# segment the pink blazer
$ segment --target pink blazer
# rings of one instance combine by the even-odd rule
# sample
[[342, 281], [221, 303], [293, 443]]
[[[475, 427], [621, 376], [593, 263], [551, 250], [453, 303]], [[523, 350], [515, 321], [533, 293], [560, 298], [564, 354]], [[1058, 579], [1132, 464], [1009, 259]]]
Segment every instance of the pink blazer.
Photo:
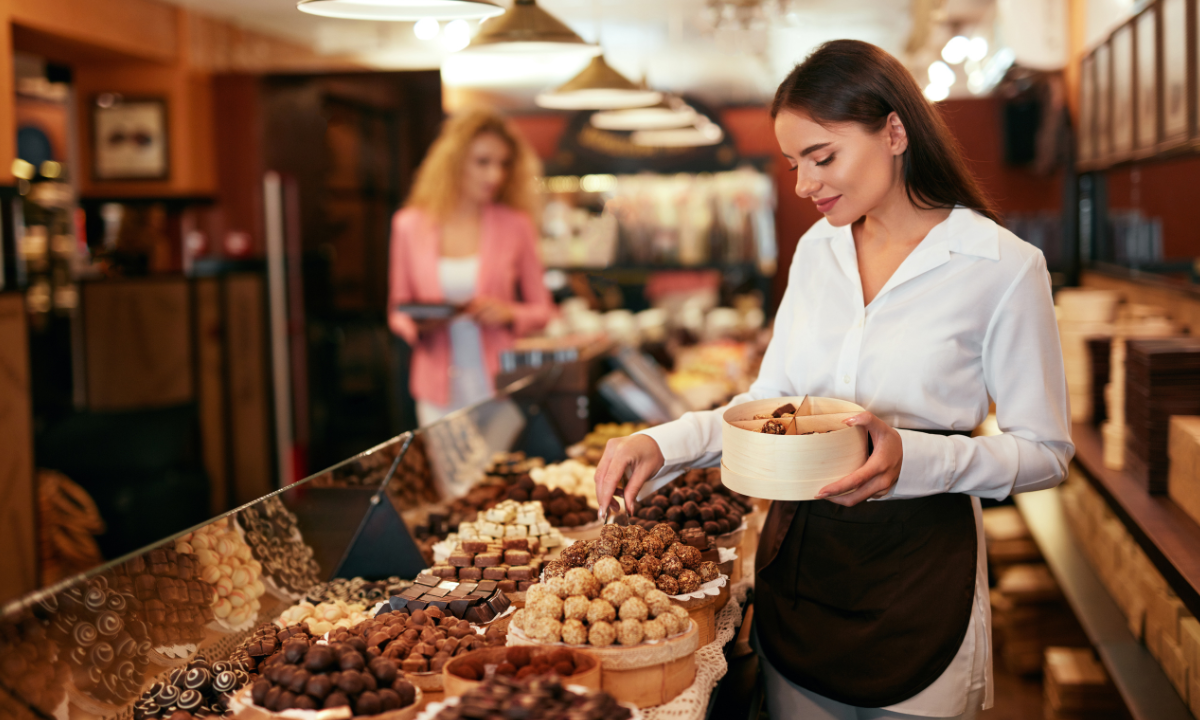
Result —
[[[409, 381], [413, 398], [442, 405], [449, 404], [451, 350], [448, 330], [443, 329], [418, 339], [416, 325], [409, 315], [394, 309], [397, 305], [409, 303], [439, 303], [444, 301], [438, 275], [441, 225], [426, 212], [412, 207], [396, 212], [392, 222], [388, 319], [390, 329], [414, 347]], [[540, 329], [554, 314], [554, 305], [543, 279], [544, 269], [537, 255], [537, 235], [529, 215], [504, 205], [494, 204], [485, 209], [481, 229], [477, 294], [512, 303], [515, 317], [512, 327], [482, 327], [481, 332], [485, 364], [493, 381], [498, 372], [500, 353], [511, 346], [514, 337]], [[521, 302], [516, 302], [516, 288], [520, 286]]]

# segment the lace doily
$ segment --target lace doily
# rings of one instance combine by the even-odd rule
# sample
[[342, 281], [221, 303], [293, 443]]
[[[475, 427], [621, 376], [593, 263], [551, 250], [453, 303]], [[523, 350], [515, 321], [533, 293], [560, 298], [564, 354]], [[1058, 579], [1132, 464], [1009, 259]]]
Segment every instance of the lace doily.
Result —
[[718, 547], [718, 564], [723, 564], [735, 560], [739, 557], [738, 552], [736, 547]]
[[726, 575], [722, 574], [716, 579], [702, 584], [699, 589], [691, 593], [668, 596], [675, 600], [701, 599], [707, 596], [716, 596], [720, 594], [720, 590], [727, 584], [728, 579]]
[[726, 674], [728, 667], [724, 652], [725, 645], [733, 638], [743, 619], [742, 609], [750, 582], [745, 580], [732, 586], [729, 603], [715, 616], [716, 640], [696, 650], [696, 678], [692, 685], [670, 702], [642, 710], [642, 716], [647, 720], [700, 720], [705, 717], [711, 694], [717, 682]]

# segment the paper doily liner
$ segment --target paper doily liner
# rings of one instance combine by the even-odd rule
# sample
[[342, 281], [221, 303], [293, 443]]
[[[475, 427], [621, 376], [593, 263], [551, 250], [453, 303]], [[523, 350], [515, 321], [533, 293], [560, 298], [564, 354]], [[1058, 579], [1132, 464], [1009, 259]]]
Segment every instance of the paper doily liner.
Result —
[[725, 647], [735, 635], [743, 619], [742, 607], [745, 602], [747, 590], [751, 587], [751, 581], [743, 581], [732, 585], [729, 602], [715, 617], [716, 640], [696, 650], [696, 677], [693, 683], [678, 696], [669, 702], [642, 710], [644, 720], [702, 720], [706, 715], [711, 694], [717, 682], [726, 674], [728, 667], [724, 652]]
[[52, 714], [55, 720], [69, 720], [70, 714], [70, 705], [68, 697], [64, 695], [63, 699], [55, 709]]
[[564, 647], [583, 650], [597, 657], [603, 669], [634, 669], [667, 663], [694, 652], [698, 646], [699, 628], [695, 620], [690, 620], [688, 628], [685, 632], [659, 640], [645, 641], [633, 646], [621, 646], [616, 644], [601, 648], [589, 645], [569, 645], [565, 643], [544, 643], [533, 640], [520, 629], [510, 623], [508, 631], [508, 646], [521, 645], [539, 647]]
[[[451, 697], [439, 702], [433, 702], [428, 705], [416, 716], [415, 720], [433, 720], [444, 708], [458, 706], [461, 697]], [[631, 720], [647, 720], [642, 712], [636, 706], [625, 703], [618, 703], [631, 712]], [[577, 685], [566, 685], [566, 689], [579, 694], [591, 694], [593, 690]]]
[[250, 617], [243, 623], [237, 626], [231, 625], [223, 619], [217, 618], [206, 624], [207, 628], [214, 631], [227, 634], [231, 634], [245, 631], [254, 627], [257, 623], [257, 613], [254, 617]]
[[702, 584], [698, 590], [691, 593], [667, 596], [674, 600], [679, 600], [700, 599], [709, 596], [716, 596], [720, 594], [720, 590], [727, 584], [728, 577], [723, 574], [716, 579]]
[[723, 564], [735, 560], [739, 557], [738, 550], [736, 547], [718, 547], [718, 564]]

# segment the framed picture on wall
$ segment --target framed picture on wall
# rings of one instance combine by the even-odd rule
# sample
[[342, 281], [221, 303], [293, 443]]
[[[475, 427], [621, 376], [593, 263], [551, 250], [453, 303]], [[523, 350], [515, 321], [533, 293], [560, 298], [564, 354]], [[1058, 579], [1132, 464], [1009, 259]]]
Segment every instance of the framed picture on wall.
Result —
[[1164, 0], [1161, 4], [1162, 22], [1161, 46], [1162, 90], [1162, 139], [1164, 144], [1175, 144], [1187, 140], [1188, 132], [1187, 46], [1188, 38], [1187, 15], [1187, 0]]
[[160, 180], [169, 177], [169, 161], [166, 101], [160, 98], [136, 99], [121, 98], [112, 94], [104, 94], [97, 97], [92, 107], [93, 175], [96, 180]]
[[1103, 162], [1111, 160], [1113, 151], [1112, 142], [1112, 96], [1111, 49], [1109, 43], [1105, 43], [1096, 48], [1094, 55], [1094, 72], [1096, 92], [1096, 115], [1095, 130], [1096, 160]]
[[1078, 162], [1089, 165], [1097, 157], [1095, 124], [1096, 120], [1095, 61], [1093, 56], [1089, 55], [1082, 59], [1080, 69], [1079, 123], [1078, 140]]
[[1157, 60], [1158, 52], [1156, 7], [1152, 6], [1137, 16], [1134, 24], [1136, 35], [1136, 147], [1141, 151], [1154, 151], [1158, 142], [1158, 130], [1159, 102]]
[[1132, 24], [1126, 24], [1114, 32], [1111, 39], [1112, 87], [1111, 160], [1119, 160], [1127, 158], [1133, 149], [1134, 134], [1134, 108], [1133, 81], [1134, 77], [1133, 28]]

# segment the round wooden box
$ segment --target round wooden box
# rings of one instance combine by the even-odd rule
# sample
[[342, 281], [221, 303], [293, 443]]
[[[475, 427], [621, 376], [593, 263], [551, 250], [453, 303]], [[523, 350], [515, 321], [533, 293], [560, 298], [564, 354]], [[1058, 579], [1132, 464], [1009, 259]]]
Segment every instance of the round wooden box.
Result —
[[[603, 648], [588, 647], [586, 651], [600, 661], [602, 688], [621, 702], [631, 704], [640, 708], [657, 706], [673, 699], [694, 683], [696, 673], [695, 652], [699, 646], [699, 627], [692, 621], [688, 631], [665, 641], [629, 647], [611, 646]], [[540, 645], [533, 641], [509, 635], [509, 644]]]
[[[715, 615], [721, 595], [706, 596], [699, 598], [691, 598], [683, 600], [671, 600], [674, 604], [679, 605], [685, 609], [699, 630], [698, 646], [702, 647], [712, 642], [716, 638]], [[727, 584], [723, 590], [729, 586]]]
[[354, 716], [350, 708], [343, 707], [334, 709], [313, 711], [289, 710], [284, 714], [267, 710], [254, 704], [250, 695], [251, 687], [248, 685], [234, 695], [230, 710], [235, 710], [235, 716], [240, 720], [347, 720], [352, 717], [358, 720], [413, 720], [422, 706], [424, 698], [421, 688], [417, 687], [414, 702], [407, 707], [371, 716]]
[[[480, 649], [452, 658], [443, 668], [444, 679], [443, 684], [445, 696], [450, 697], [461, 696], [480, 682], [471, 680], [457, 675], [457, 670], [463, 665], [477, 660], [485, 665], [497, 665], [505, 661], [506, 647], [493, 647]], [[564, 684], [578, 685], [597, 690], [601, 688], [601, 669], [599, 661], [587, 652], [573, 648], [567, 648], [572, 654], [577, 670], [575, 674], [563, 679]], [[534, 650], [536, 654], [553, 652], [553, 648]]]
[[[867, 459], [867, 431], [861, 427], [847, 427], [843, 421], [863, 411], [862, 407], [848, 401], [811, 397], [788, 397], [754, 401], [731, 407], [723, 414], [722, 437], [722, 482], [732, 490], [752, 497], [786, 501], [812, 500], [820, 489], [860, 468]], [[783, 436], [758, 432], [767, 420], [753, 418], [757, 414], [768, 414], [789, 403], [796, 407], [796, 417], [782, 419], [788, 428]]]

